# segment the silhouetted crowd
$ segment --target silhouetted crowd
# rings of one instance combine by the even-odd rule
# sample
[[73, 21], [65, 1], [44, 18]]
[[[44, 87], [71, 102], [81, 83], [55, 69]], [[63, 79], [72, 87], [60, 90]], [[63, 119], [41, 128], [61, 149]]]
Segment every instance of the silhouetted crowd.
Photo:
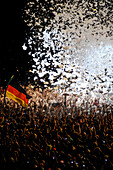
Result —
[[64, 106], [53, 107], [48, 110], [45, 106], [45, 111], [43, 111], [42, 106], [38, 106], [38, 109], [35, 109], [35, 105], [31, 107], [25, 108], [22, 107], [16, 103], [14, 103], [8, 107], [0, 99], [0, 165], [0, 169], [13, 169], [17, 170], [22, 169], [45, 169], [49, 170], [62, 169], [113, 169], [113, 105], [102, 104], [102, 107], [97, 106], [90, 108], [90, 112], [89, 112], [81, 107], [73, 106], [69, 110]]

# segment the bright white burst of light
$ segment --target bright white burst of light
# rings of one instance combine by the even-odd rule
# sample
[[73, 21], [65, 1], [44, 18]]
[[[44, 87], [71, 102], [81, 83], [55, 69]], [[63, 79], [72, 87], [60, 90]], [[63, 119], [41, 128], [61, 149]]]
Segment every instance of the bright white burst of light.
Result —
[[[66, 87], [67, 91], [71, 90], [73, 92], [80, 94], [80, 92], [83, 92], [83, 96], [88, 90], [90, 96], [94, 97], [99, 95], [99, 90], [102, 90], [104, 94], [108, 93], [108, 90], [111, 95], [113, 91], [113, 45], [112, 22], [112, 17], [107, 18], [110, 13], [108, 6], [106, 6], [107, 1], [99, 1], [103, 4], [103, 8], [98, 11], [97, 3], [93, 3], [88, 1], [83, 0], [79, 5], [76, 0], [69, 4], [67, 0], [64, 6], [62, 3], [58, 3], [53, 4], [54, 1], [52, 1], [53, 10], [55, 15], [54, 19], [46, 18], [45, 11], [46, 13], [45, 7], [42, 2], [42, 6], [44, 10], [42, 20], [45, 16], [45, 20], [50, 19], [48, 20], [52, 22], [46, 27], [44, 26], [45, 30], [43, 33], [43, 38], [41, 33], [42, 27], [38, 33], [35, 29], [35, 34], [31, 30], [33, 38], [28, 37], [28, 44], [31, 49], [29, 53], [33, 58], [36, 64], [33, 68], [32, 72], [34, 73], [36, 70], [38, 73], [40, 78], [47, 73], [49, 73], [49, 78], [52, 84], [61, 87], [59, 88]], [[26, 15], [31, 16], [24, 21], [28, 22], [28, 26], [33, 30], [34, 24], [34, 19], [35, 21], [35, 27], [41, 25], [40, 20], [37, 16], [41, 14], [36, 12], [40, 9], [36, 7], [37, 10], [34, 10], [34, 16], [33, 14], [33, 10], [31, 10], [34, 6], [35, 2], [27, 3], [28, 7], [26, 11]], [[32, 42], [35, 46], [34, 38], [36, 37], [34, 35], [38, 36], [38, 41], [41, 40], [43, 48], [48, 48], [44, 55], [46, 57], [40, 61], [43, 55], [43, 51], [40, 46], [36, 47], [37, 52], [34, 54], [32, 54]], [[51, 65], [55, 65], [57, 73], [52, 70], [46, 71], [45, 66], [50, 68]], [[57, 82], [54, 83], [54, 77], [57, 77], [61, 73], [62, 73]], [[53, 54], [50, 53], [52, 48]], [[47, 61], [53, 61], [51, 63]], [[106, 68], [106, 73], [104, 72]], [[56, 67], [61, 66], [58, 68]]]
[[[100, 42], [97, 44], [93, 42], [85, 43], [84, 41], [84, 46], [82, 46], [83, 42], [80, 44], [79, 42], [79, 48], [76, 48], [76, 45], [73, 49], [70, 47], [64, 47], [64, 55], [65, 57], [63, 61], [63, 66], [62, 68], [58, 68], [57, 71], [59, 73], [55, 73], [50, 70], [49, 75], [50, 73], [50, 79], [53, 80], [54, 76], [60, 75], [58, 74], [61, 73], [66, 77], [69, 78], [69, 77], [73, 77], [77, 74], [78, 78], [76, 81], [76, 86], [79, 86], [78, 89], [82, 87], [82, 88], [87, 86], [91, 88], [94, 85], [99, 83], [99, 79], [96, 77], [99, 76], [103, 81], [107, 80], [107, 87], [111, 85], [112, 87], [111, 80], [112, 82], [113, 64], [113, 49], [111, 44]], [[47, 48], [52, 47], [53, 51], [55, 47], [53, 43], [53, 39], [51, 39], [50, 36], [51, 32], [48, 32], [46, 29], [43, 33], [44, 43], [43, 41], [43, 46]], [[61, 60], [63, 52], [62, 49], [57, 54], [51, 55], [50, 51], [47, 52], [47, 56], [46, 57], [53, 60], [55, 66], [62, 64]], [[54, 37], [54, 40], [60, 41], [56, 48], [58, 49], [59, 48], [64, 46], [63, 40], [62, 38], [62, 34], [58, 35], [54, 30], [53, 34], [55, 35], [56, 33], [57, 37], [57, 38]], [[45, 71], [44, 65], [48, 66], [49, 64], [46, 59], [42, 61], [42, 73], [38, 73], [40, 77], [47, 73], [49, 73]], [[68, 81], [62, 77], [58, 82], [54, 83], [55, 85], [68, 83]], [[112, 78], [107, 77], [105, 77], [105, 69], [107, 69], [108, 75], [112, 76], [111, 77]], [[39, 64], [37, 58], [33, 58], [36, 63], [36, 65]], [[73, 72], [72, 73], [68, 73], [64, 71], [64, 69], [68, 71], [72, 70]], [[56, 56], [59, 57], [59, 62], [56, 61]], [[88, 74], [86, 77], [86, 72], [88, 72]], [[95, 82], [93, 79], [96, 78]], [[73, 83], [70, 85], [73, 86]], [[37, 52], [40, 53], [41, 56], [41, 52]], [[32, 71], [36, 71], [35, 69]], [[40, 67], [40, 66], [41, 65], [37, 66]]]

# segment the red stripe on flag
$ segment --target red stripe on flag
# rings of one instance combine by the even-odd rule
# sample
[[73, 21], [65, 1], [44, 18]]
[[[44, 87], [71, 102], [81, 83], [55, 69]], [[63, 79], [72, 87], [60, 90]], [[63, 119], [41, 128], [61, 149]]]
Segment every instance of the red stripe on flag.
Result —
[[24, 101], [25, 101], [26, 104], [28, 104], [28, 98], [27, 100], [26, 95], [20, 92], [16, 89], [10, 85], [8, 85], [7, 91], [8, 91], [13, 94], [17, 97]]

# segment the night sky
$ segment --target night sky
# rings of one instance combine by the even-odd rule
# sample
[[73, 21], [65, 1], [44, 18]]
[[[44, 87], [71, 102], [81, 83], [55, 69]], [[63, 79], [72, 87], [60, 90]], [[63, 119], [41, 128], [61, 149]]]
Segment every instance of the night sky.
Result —
[[17, 78], [19, 81], [26, 82], [26, 79], [28, 71], [31, 67], [32, 62], [31, 61], [29, 65], [28, 63], [31, 59], [29, 55], [28, 54], [27, 49], [25, 52], [22, 48], [22, 46], [25, 40], [25, 34], [27, 30], [28, 29], [23, 21], [22, 16], [23, 9], [26, 2], [26, 0], [21, 0], [23, 1], [17, 0], [19, 1], [12, 0], [10, 1], [2, 1], [1, 10], [2, 8], [1, 15], [1, 39], [1, 46], [0, 44], [1, 52], [0, 71], [0, 83], [2, 86], [6, 85], [6, 84], [10, 77], [14, 74]]
[[59, 86], [63, 88], [65, 87], [69, 90], [80, 93], [83, 89], [91, 91], [93, 89], [98, 90], [105, 87], [103, 91], [111, 89], [112, 91], [113, 78], [112, 74], [113, 66], [113, 53], [112, 49], [113, 39], [113, 22], [112, 18], [113, 2], [110, 0], [94, 0], [96, 1], [88, 0], [89, 1], [81, 0], [69, 0], [71, 1], [63, 0], [26, 0], [16, 1], [12, 0], [11, 2], [2, 2], [1, 21], [1, 50], [0, 73], [0, 81], [1, 85], [5, 86], [12, 75], [14, 74], [18, 81], [22, 84], [32, 83], [37, 86], [41, 85], [42, 87], [53, 86]]

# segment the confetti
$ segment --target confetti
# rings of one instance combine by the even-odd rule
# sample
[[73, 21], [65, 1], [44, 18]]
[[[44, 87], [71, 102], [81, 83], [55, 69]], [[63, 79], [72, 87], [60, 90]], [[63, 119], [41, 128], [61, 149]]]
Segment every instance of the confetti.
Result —
[[[40, 80], [44, 87], [48, 87], [49, 86], [54, 87], [60, 85], [60, 89], [67, 91], [67, 92], [71, 90], [71, 94], [75, 92], [84, 98], [87, 96], [94, 98], [98, 95], [100, 97], [109, 95], [113, 93], [112, 83], [113, 81], [113, 44], [112, 21], [112, 17], [111, 8], [113, 3], [109, 4], [107, 0], [103, 2], [102, 0], [99, 1], [100, 6], [97, 2], [87, 1], [76, 1], [74, 0], [70, 3], [66, 1], [56, 1], [34, 1], [28, 2], [25, 7], [23, 17], [25, 22], [31, 30], [26, 35], [26, 41], [23, 45], [23, 50], [30, 50], [30, 54], [32, 54], [34, 62], [32, 73], [37, 73]], [[104, 89], [101, 89], [101, 85], [103, 85]], [[36, 80], [36, 76], [34, 76], [34, 80]], [[80, 94], [81, 90], [83, 92]]]

